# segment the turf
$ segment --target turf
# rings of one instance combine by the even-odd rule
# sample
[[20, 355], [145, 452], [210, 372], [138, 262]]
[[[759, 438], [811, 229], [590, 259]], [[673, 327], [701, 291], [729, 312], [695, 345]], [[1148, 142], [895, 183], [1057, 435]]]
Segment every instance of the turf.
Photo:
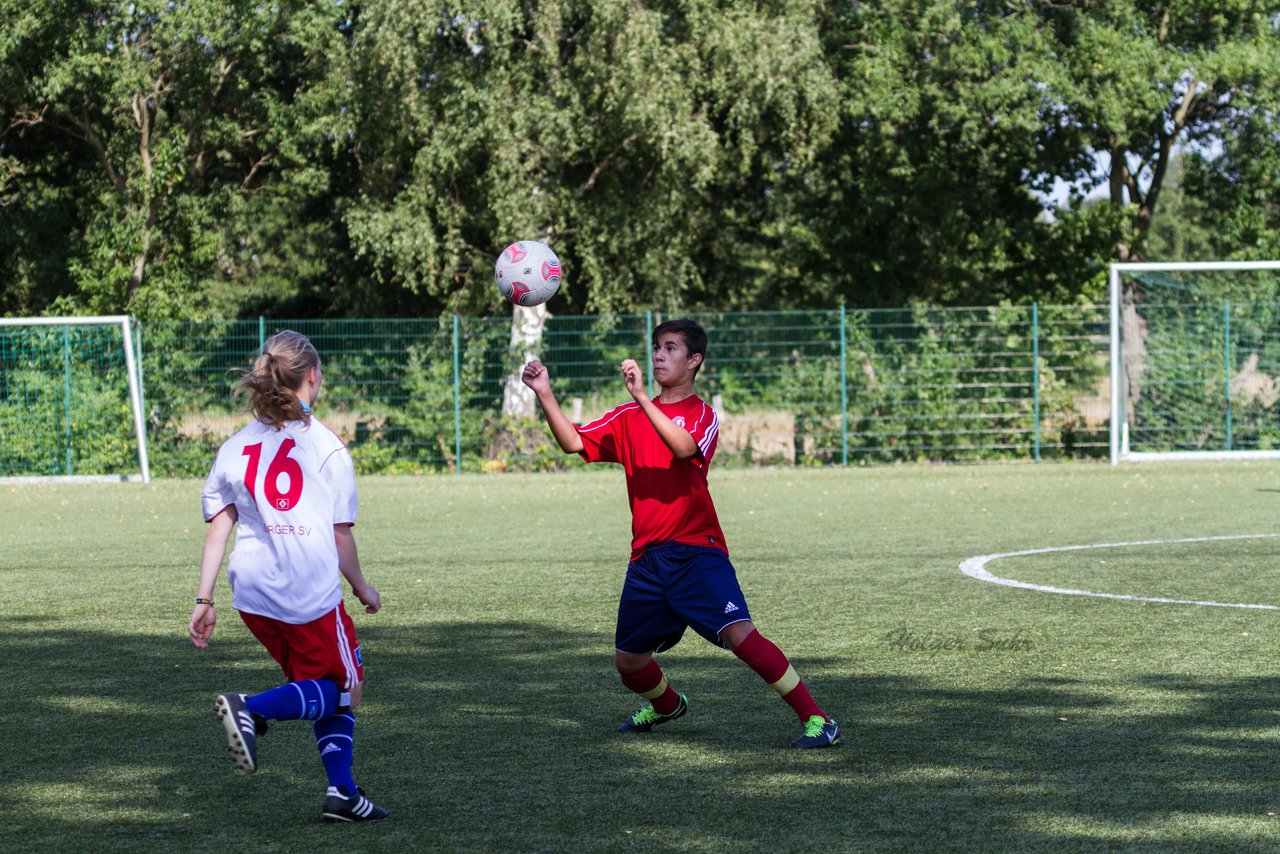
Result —
[[[364, 648], [368, 686], [357, 729], [356, 778], [392, 818], [373, 826], [329, 826], [319, 821], [324, 779], [306, 723], [280, 723], [261, 741], [259, 774], [233, 771], [211, 705], [219, 690], [259, 691], [278, 683], [278, 671], [233, 613], [224, 574], [216, 593], [221, 619], [209, 650], [195, 650], [185, 638], [203, 534], [196, 483], [0, 486], [0, 653], [9, 670], [0, 710], [6, 795], [0, 843], [5, 850], [308, 851], [339, 846], [364, 851], [1262, 850], [1275, 844], [1280, 810], [1278, 612], [1058, 595], [979, 582], [957, 569], [970, 556], [1061, 546], [1276, 532], [1280, 495], [1271, 464], [1070, 465], [748, 470], [713, 473], [713, 493], [756, 624], [789, 654], [817, 699], [844, 726], [844, 744], [832, 750], [795, 752], [785, 746], [800, 730], [788, 707], [732, 656], [692, 636], [660, 659], [692, 711], [648, 736], [621, 736], [615, 725], [639, 704], [611, 671], [612, 626], [630, 532], [621, 473], [606, 469], [558, 475], [364, 478], [357, 536], [367, 576], [383, 592], [384, 611], [367, 616], [348, 598]], [[1280, 540], [1264, 538], [1044, 553], [992, 561], [993, 574], [1043, 585], [1127, 594], [1280, 606], [1275, 580]]]

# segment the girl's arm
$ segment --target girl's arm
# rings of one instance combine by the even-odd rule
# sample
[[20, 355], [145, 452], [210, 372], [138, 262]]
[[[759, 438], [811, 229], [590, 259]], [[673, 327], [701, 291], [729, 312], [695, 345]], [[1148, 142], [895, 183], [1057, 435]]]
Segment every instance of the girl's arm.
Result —
[[334, 526], [334, 534], [339, 560], [339, 569], [352, 588], [353, 592], [365, 607], [367, 613], [376, 613], [381, 607], [380, 593], [364, 579], [351, 524], [339, 524]]
[[213, 593], [225, 554], [226, 545], [238, 519], [238, 513], [234, 505], [228, 505], [209, 522], [200, 562], [200, 574], [196, 599], [209, 601], [196, 604], [189, 622], [189, 637], [197, 648], [206, 648], [216, 623], [216, 612], [212, 603]]

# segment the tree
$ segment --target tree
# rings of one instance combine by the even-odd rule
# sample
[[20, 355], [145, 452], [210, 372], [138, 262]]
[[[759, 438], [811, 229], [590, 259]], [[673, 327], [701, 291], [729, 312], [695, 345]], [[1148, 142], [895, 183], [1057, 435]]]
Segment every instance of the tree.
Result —
[[[72, 0], [0, 1], [0, 311], [131, 311], [150, 318], [259, 312], [346, 316], [472, 314], [505, 311], [492, 284], [491, 265], [501, 247], [521, 237], [546, 240], [562, 255], [567, 281], [551, 310], [573, 312], [970, 304], [1101, 299], [1106, 260], [1143, 258], [1167, 198], [1176, 157], [1186, 164], [1177, 202], [1189, 229], [1156, 239], [1238, 257], [1276, 254], [1280, 42], [1277, 6], [1248, 0], [1098, 3], [1093, 0], [882, 0], [875, 4], [708, 0], [483, 0], [457, 8], [394, 0], [355, 5], [324, 0], [145, 0], [124, 5]], [[1070, 202], [1057, 208], [1049, 192], [1065, 182]]]
[[[1241, 260], [1272, 260], [1280, 257], [1280, 118], [1276, 108], [1260, 107], [1232, 115], [1221, 152], [1197, 153], [1186, 158], [1186, 176], [1183, 182], [1187, 193], [1198, 200], [1198, 222], [1205, 235], [1205, 249], [1195, 260], [1217, 258]], [[1272, 100], [1272, 105], [1280, 105], [1279, 95]]]
[[1025, 4], [987, 3], [959, 4], [946, 0], [888, 0], [884, 3], [835, 5], [824, 29], [825, 54], [841, 84], [840, 129], [821, 160], [820, 186], [794, 219], [810, 223], [814, 238], [795, 254], [810, 281], [828, 280], [831, 297], [856, 306], [897, 306], [913, 302], [971, 305], [1034, 298], [1068, 301], [1078, 299], [1085, 283], [1095, 278], [1122, 221], [1109, 211], [1088, 209], [1053, 210], [1047, 198], [1057, 176], [1071, 173], [1078, 163], [1078, 148], [1060, 133], [1061, 108], [1054, 94], [1065, 82], [1054, 44], [1036, 11]]
[[1150, 260], [1173, 261], [1191, 261], [1221, 258], [1214, 247], [1217, 240], [1211, 229], [1206, 226], [1206, 205], [1201, 194], [1189, 190], [1187, 184], [1187, 168], [1193, 157], [1181, 152], [1175, 155], [1167, 172], [1160, 202], [1160, 216], [1154, 219], [1146, 241]]
[[[1039, 2], [1035, 6], [1054, 36], [1057, 60], [1067, 74], [1054, 93], [1061, 104], [1061, 134], [1079, 154], [1071, 174], [1062, 176], [1085, 188], [1105, 180], [1111, 206], [1125, 209], [1130, 218], [1128, 232], [1114, 245], [1114, 258], [1120, 261], [1141, 260], [1175, 158], [1183, 148], [1202, 161], [1201, 151], [1227, 150], [1226, 169], [1239, 163], [1240, 135], [1265, 126], [1277, 103], [1277, 69], [1280, 65], [1280, 6], [1254, 0], [1093, 3], [1086, 0], [1063, 3]], [[1196, 192], [1212, 192], [1211, 182], [1196, 180], [1191, 184]], [[1255, 183], [1246, 193], [1261, 189]]]
[[345, 213], [355, 249], [369, 260], [382, 287], [432, 294], [446, 311], [494, 311], [498, 304], [490, 269], [501, 246], [519, 237], [546, 240], [566, 265], [566, 283], [557, 301], [563, 311], [632, 311], [650, 307], [721, 305], [751, 273], [759, 252], [743, 250], [770, 228], [771, 195], [789, 176], [809, 167], [833, 125], [836, 92], [821, 58], [813, 6], [791, 1], [747, 7], [701, 0], [638, 5], [618, 0], [543, 0], [527, 3], [492, 0], [470, 6], [466, 14], [442, 13], [412, 2], [390, 2], [367, 8], [354, 35], [348, 112], [362, 170], [361, 194]]
[[[1276, 8], [1244, 0], [1220, 4], [1027, 0], [957, 4], [948, 0], [888, 0], [879, 4], [831, 4], [824, 31], [825, 54], [841, 84], [841, 125], [819, 178], [823, 184], [794, 219], [811, 225], [814, 239], [795, 256], [810, 281], [828, 278], [831, 290], [853, 305], [896, 305], [913, 301], [970, 305], [1030, 299], [1059, 301], [1102, 298], [1105, 261], [1141, 257], [1176, 153], [1219, 149], [1235, 126], [1275, 101]], [[1059, 182], [1071, 187], [1071, 200], [1059, 209], [1049, 199]], [[1106, 205], [1085, 203], [1100, 183], [1108, 189]], [[1256, 195], [1256, 175], [1238, 183]], [[1211, 188], [1203, 182], [1188, 184], [1196, 192]], [[1230, 158], [1238, 175], [1246, 160]]]
[[[267, 214], [288, 219], [294, 210], [280, 210], [282, 200], [324, 177], [297, 166], [299, 145], [288, 137], [299, 130], [290, 117], [291, 105], [315, 75], [326, 32], [338, 33], [333, 21], [299, 12], [304, 3], [259, 4], [245, 0], [145, 0], [124, 4], [64, 0], [0, 1], [6, 31], [0, 42], [0, 150], [8, 173], [21, 172], [21, 181], [10, 184], [2, 212], [11, 229], [3, 246], [6, 271], [17, 281], [7, 309], [129, 311], [148, 317], [184, 316], [218, 302], [210, 283], [242, 278], [244, 258], [274, 251], [253, 241]], [[38, 291], [53, 281], [56, 294]]]

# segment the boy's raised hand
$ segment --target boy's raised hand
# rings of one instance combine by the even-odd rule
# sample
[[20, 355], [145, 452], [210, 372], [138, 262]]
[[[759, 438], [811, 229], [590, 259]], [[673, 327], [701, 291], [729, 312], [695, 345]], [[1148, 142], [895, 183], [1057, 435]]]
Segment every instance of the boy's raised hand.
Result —
[[522, 382], [536, 393], [549, 391], [550, 387], [549, 375], [545, 366], [538, 359], [532, 359], [524, 368], [521, 375]]
[[639, 401], [647, 396], [642, 371], [634, 359], [624, 359], [621, 364], [622, 375], [627, 389], [635, 400]]

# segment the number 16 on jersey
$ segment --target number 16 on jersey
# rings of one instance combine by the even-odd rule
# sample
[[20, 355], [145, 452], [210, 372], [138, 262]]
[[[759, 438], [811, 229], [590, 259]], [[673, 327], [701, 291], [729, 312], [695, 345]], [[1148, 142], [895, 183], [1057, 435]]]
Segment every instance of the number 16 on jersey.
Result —
[[[288, 455], [297, 444], [293, 438], [285, 438], [275, 455], [267, 466], [263, 486], [263, 497], [269, 506], [279, 511], [288, 511], [297, 504], [303, 490], [303, 473], [299, 462]], [[243, 455], [249, 457], [245, 477], [245, 485], [255, 501], [259, 501], [257, 491], [258, 472], [263, 448], [263, 442], [244, 446]], [[281, 490], [280, 481], [282, 477], [287, 478], [285, 488]]]

